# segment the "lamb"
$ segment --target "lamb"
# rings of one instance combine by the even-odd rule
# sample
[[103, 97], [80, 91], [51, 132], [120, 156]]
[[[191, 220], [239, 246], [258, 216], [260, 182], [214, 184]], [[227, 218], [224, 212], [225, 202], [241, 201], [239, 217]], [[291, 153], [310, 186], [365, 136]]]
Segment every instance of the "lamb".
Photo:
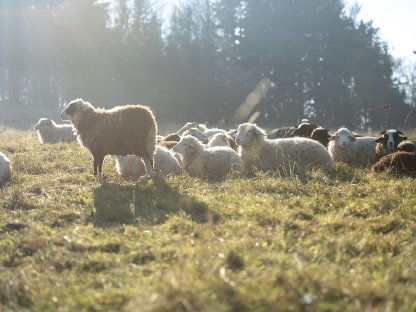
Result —
[[[116, 169], [118, 173], [121, 177], [126, 179], [137, 178], [142, 176], [146, 174], [146, 169], [142, 158], [135, 155], [129, 155], [125, 156], [116, 156]], [[179, 162], [175, 154], [171, 151], [161, 146], [157, 146], [156, 149], [154, 159], [154, 168], [156, 172], [163, 174], [176, 174], [181, 171], [181, 167]]]
[[180, 129], [176, 132], [179, 136], [182, 136], [185, 131], [192, 128], [196, 128], [201, 131], [203, 132], [208, 129], [206, 127], [206, 126], [197, 122], [188, 122]]
[[240, 171], [242, 163], [241, 159], [235, 151], [228, 147], [206, 147], [198, 140], [192, 136], [185, 136], [171, 149], [182, 156], [182, 168], [192, 176], [200, 177], [210, 179], [221, 179], [234, 170], [236, 171]]
[[386, 171], [393, 174], [401, 175], [416, 176], [416, 152], [404, 152], [398, 151], [400, 152], [395, 152], [387, 155], [383, 157], [377, 162], [372, 166], [372, 171], [374, 174], [379, 173]]
[[103, 161], [106, 155], [135, 155], [143, 158], [146, 171], [150, 176], [154, 175], [153, 168], [155, 147], [156, 143], [157, 124], [152, 111], [147, 107], [140, 105], [128, 105], [115, 107], [109, 110], [94, 107], [90, 103], [81, 99], [77, 99], [70, 102], [61, 113], [61, 118], [72, 122], [77, 132], [79, 142], [90, 151], [93, 157], [93, 173], [101, 178]]
[[236, 138], [236, 142], [239, 146], [239, 153], [243, 161], [243, 170], [247, 173], [251, 174], [255, 169], [263, 171], [276, 171], [284, 175], [296, 170], [304, 170], [309, 167], [322, 168], [327, 172], [333, 171], [333, 162], [328, 152], [323, 145], [309, 138], [287, 138], [271, 140], [266, 138], [266, 132], [255, 124], [247, 123], [239, 125]]
[[8, 181], [10, 178], [12, 170], [12, 167], [10, 161], [7, 157], [7, 156], [0, 152], [0, 188], [4, 186]]
[[377, 138], [376, 143], [376, 160], [377, 160], [384, 156], [394, 152], [397, 151], [397, 146], [403, 141], [407, 139], [401, 131], [391, 129], [386, 131], [386, 130], [381, 132], [381, 137]]
[[330, 136], [329, 134], [329, 130], [321, 127], [317, 127], [319, 128], [314, 129], [311, 134], [311, 139], [317, 141], [326, 147], [328, 146]]
[[331, 156], [334, 161], [338, 161], [347, 163], [353, 165], [363, 166], [374, 163], [376, 158], [376, 154], [375, 150], [376, 144], [376, 138], [372, 137], [356, 137], [346, 128], [342, 127], [330, 136], [330, 141], [328, 145], [328, 149]]
[[66, 141], [68, 142], [76, 140], [76, 136], [74, 133], [75, 130], [73, 126], [68, 124], [63, 124], [59, 125], [55, 123], [52, 119], [45, 118], [41, 118], [38, 122], [34, 127], [34, 128], [38, 133], [39, 142], [42, 144], [47, 143], [54, 143], [62, 141]]

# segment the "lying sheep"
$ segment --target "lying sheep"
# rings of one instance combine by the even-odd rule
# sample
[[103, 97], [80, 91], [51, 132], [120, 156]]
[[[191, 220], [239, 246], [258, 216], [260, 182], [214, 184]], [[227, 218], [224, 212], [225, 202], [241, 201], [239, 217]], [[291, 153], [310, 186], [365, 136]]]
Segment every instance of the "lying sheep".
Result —
[[10, 179], [12, 168], [10, 161], [4, 154], [0, 152], [0, 187], [3, 187], [8, 181]]
[[283, 128], [278, 128], [271, 131], [267, 134], [267, 138], [270, 139], [282, 138], [286, 138], [290, 137], [290, 134], [297, 128], [293, 127], [281, 127]]
[[[119, 175], [124, 178], [128, 179], [141, 177], [146, 174], [146, 169], [142, 158], [134, 155], [129, 155], [125, 156], [116, 156], [116, 169]], [[181, 167], [179, 162], [174, 153], [167, 149], [161, 146], [157, 146], [155, 151], [154, 162], [154, 168], [156, 172], [163, 174], [176, 174], [181, 171]]]
[[378, 173], [386, 171], [393, 174], [401, 175], [416, 176], [416, 153], [412, 152], [402, 152], [398, 151], [400, 152], [395, 152], [387, 155], [383, 157], [377, 162], [372, 166], [372, 173]]
[[209, 128], [204, 131], [204, 133], [208, 139], [214, 135], [217, 134], [227, 134], [227, 131], [226, 131], [222, 129], [216, 128]]
[[290, 134], [291, 137], [301, 137], [310, 138], [312, 133], [314, 129], [318, 128], [319, 127], [315, 124], [314, 124], [307, 122], [303, 122], [299, 124]]
[[171, 149], [182, 156], [182, 168], [192, 176], [201, 177], [211, 179], [220, 179], [224, 177], [233, 170], [239, 171], [241, 169], [242, 161], [236, 152], [232, 149], [228, 147], [206, 147], [198, 140], [192, 136], [185, 136]]
[[206, 134], [197, 128], [191, 128], [183, 132], [182, 137], [188, 136], [188, 135], [192, 136], [196, 138], [200, 141], [205, 144], [208, 142], [208, 138]]
[[397, 150], [399, 151], [412, 152], [416, 152], [416, 144], [412, 142], [408, 141], [404, 141], [406, 142], [402, 142], [397, 146]]
[[157, 125], [154, 116], [151, 110], [147, 107], [139, 105], [130, 105], [115, 107], [109, 110], [92, 107], [91, 103], [78, 99], [70, 102], [62, 112], [60, 117], [64, 120], [70, 120], [76, 129], [79, 142], [90, 151], [93, 157], [93, 174], [102, 177], [102, 167], [104, 159], [106, 155], [135, 155], [143, 158], [147, 174], [153, 176], [154, 150], [155, 152]]
[[202, 132], [203, 132], [208, 129], [206, 127], [206, 126], [197, 122], [188, 122], [180, 129], [176, 132], [179, 136], [182, 136], [185, 131], [190, 129], [192, 128], [196, 128]]
[[207, 144], [209, 147], [220, 146], [231, 147], [230, 140], [233, 140], [227, 134], [219, 133], [217, 133], [210, 138]]
[[363, 166], [374, 163], [376, 158], [375, 148], [376, 146], [376, 138], [372, 137], [356, 137], [346, 128], [340, 128], [334, 133], [330, 136], [330, 141], [328, 145], [328, 149], [331, 156], [334, 161], [344, 162], [349, 164]]
[[397, 151], [397, 146], [403, 141], [407, 139], [402, 132], [394, 129], [391, 129], [386, 131], [386, 130], [381, 132], [381, 137], [380, 137], [376, 139], [376, 160], [377, 160], [384, 156], [394, 152]]
[[34, 127], [34, 128], [38, 133], [39, 142], [42, 144], [45, 143], [54, 143], [62, 141], [67, 141], [67, 142], [76, 140], [76, 135], [74, 134], [75, 128], [71, 125], [65, 124], [57, 125], [53, 120], [46, 118], [41, 118], [38, 122]]
[[303, 170], [309, 167], [322, 168], [328, 172], [333, 170], [333, 162], [328, 152], [322, 144], [308, 138], [287, 138], [271, 140], [267, 139], [265, 131], [255, 124], [246, 123], [239, 125], [235, 142], [240, 146], [239, 153], [243, 161], [243, 168], [246, 173], [253, 173], [253, 169], [264, 171], [276, 171], [282, 174], [287, 174], [294, 171]]
[[329, 134], [329, 130], [321, 127], [317, 127], [319, 128], [314, 129], [311, 134], [311, 139], [317, 141], [326, 147], [328, 146], [330, 136]]

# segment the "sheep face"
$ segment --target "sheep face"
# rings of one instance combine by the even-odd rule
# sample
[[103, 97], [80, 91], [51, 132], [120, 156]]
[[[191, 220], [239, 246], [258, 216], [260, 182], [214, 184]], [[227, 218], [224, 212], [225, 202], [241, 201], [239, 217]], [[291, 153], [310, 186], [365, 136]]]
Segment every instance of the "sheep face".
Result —
[[356, 139], [348, 129], [344, 128], [340, 128], [340, 129], [331, 135], [329, 139], [331, 140], [329, 141], [335, 141], [341, 147], [346, 147], [356, 141]]
[[34, 129], [39, 131], [42, 130], [53, 128], [55, 126], [55, 122], [54, 124], [53, 120], [46, 118], [41, 118], [38, 122], [34, 127]]
[[71, 121], [75, 126], [77, 125], [79, 120], [82, 113], [93, 108], [91, 104], [88, 102], [84, 101], [81, 99], [77, 99], [68, 103], [68, 104], [61, 113], [60, 117], [63, 120]]
[[174, 152], [186, 157], [194, 154], [202, 147], [203, 149], [202, 143], [198, 141], [199, 140], [190, 135], [189, 135], [182, 137], [181, 141], [176, 144], [172, 149]]
[[390, 153], [396, 150], [400, 142], [407, 139], [401, 131], [391, 129], [386, 131], [381, 132], [382, 136], [375, 141], [384, 145], [382, 146], [387, 149]]
[[255, 138], [259, 136], [267, 136], [263, 129], [262, 129], [255, 124], [247, 123], [243, 124], [240, 124], [237, 130], [237, 132], [235, 140], [238, 146], [250, 146]]

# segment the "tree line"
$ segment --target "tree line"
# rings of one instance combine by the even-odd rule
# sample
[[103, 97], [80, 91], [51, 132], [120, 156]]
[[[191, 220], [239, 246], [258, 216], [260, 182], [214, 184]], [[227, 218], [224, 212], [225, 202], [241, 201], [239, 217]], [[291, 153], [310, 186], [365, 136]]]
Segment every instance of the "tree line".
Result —
[[[109, 2], [89, 0], [16, 0], [3, 7], [0, 25], [0, 104], [3, 108], [2, 120], [57, 115], [63, 104], [79, 96], [99, 106], [108, 107], [130, 103], [141, 103], [151, 106], [156, 112], [158, 119], [169, 121], [183, 121], [188, 120], [231, 123], [252, 117], [261, 123], [276, 127], [293, 124], [304, 117], [328, 127], [343, 125], [348, 127], [377, 130], [385, 127], [416, 127], [415, 101], [412, 86], [404, 88], [393, 74], [398, 65], [389, 53], [388, 47], [372, 24], [358, 21], [353, 11], [347, 13], [342, 0], [190, 0], [168, 14], [160, 2], [147, 0], [116, 0]], [[235, 115], [247, 100], [251, 105], [246, 115], [239, 119]]]

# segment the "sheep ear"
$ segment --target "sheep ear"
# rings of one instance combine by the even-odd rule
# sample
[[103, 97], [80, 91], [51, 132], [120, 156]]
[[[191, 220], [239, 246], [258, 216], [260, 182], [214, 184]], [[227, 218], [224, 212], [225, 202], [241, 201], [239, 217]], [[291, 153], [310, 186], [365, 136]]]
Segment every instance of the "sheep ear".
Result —
[[350, 139], [352, 142], [356, 141], [357, 139], [353, 136], [351, 136]]
[[256, 135], [265, 135], [265, 134], [260, 128], [256, 127], [253, 128], [253, 133]]
[[337, 136], [333, 135], [332, 134], [329, 138], [330, 141], [336, 141], [337, 140]]
[[383, 143], [383, 139], [385, 138], [378, 138], [374, 141], [377, 143]]
[[404, 135], [404, 133], [398, 130], [397, 133], [401, 135]]
[[400, 139], [402, 140], [406, 140], [409, 139], [405, 136], [400, 136]]
[[386, 130], [385, 130], [380, 133], [381, 134], [385, 134], [386, 132]]

